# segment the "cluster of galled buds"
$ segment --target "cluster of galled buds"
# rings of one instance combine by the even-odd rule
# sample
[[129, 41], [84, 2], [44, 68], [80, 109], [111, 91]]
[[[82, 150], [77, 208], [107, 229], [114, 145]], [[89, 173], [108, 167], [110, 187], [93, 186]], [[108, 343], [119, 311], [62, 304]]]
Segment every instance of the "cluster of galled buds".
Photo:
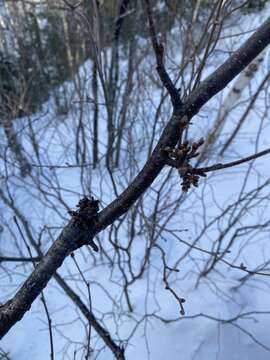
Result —
[[91, 236], [92, 227], [95, 225], [98, 220], [99, 202], [99, 200], [95, 200], [92, 196], [90, 198], [86, 197], [80, 200], [76, 207], [78, 207], [78, 210], [74, 211], [69, 211], [69, 213], [72, 217], [73, 221], [73, 226], [77, 227], [90, 233], [89, 234], [88, 244], [92, 247], [94, 251], [99, 251], [98, 247], [94, 242], [92, 237]]
[[98, 216], [99, 206], [99, 200], [95, 200], [92, 196], [91, 198], [83, 197], [76, 206], [79, 209], [75, 211], [69, 211], [69, 213], [79, 224], [80, 225], [84, 225], [90, 227], [95, 220], [96, 220]]
[[172, 166], [178, 169], [178, 172], [182, 180], [181, 186], [183, 191], [186, 192], [190, 189], [192, 185], [196, 187], [198, 186], [200, 176], [206, 176], [206, 173], [196, 171], [190, 164], [190, 160], [198, 156], [199, 154], [198, 149], [204, 144], [204, 140], [202, 137], [199, 141], [195, 141], [191, 143], [188, 141], [186, 141], [177, 148], [172, 149], [170, 148], [165, 148], [164, 150], [168, 155], [168, 162], [167, 160], [168, 165]]

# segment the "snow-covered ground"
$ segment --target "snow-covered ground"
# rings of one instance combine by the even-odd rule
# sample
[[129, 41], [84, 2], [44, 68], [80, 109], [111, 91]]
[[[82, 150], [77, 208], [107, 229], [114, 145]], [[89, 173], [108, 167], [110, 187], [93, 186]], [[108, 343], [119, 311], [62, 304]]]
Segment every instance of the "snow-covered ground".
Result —
[[[99, 239], [105, 252], [94, 256], [87, 248], [77, 250], [75, 257], [85, 277], [90, 284], [92, 308], [95, 314], [116, 341], [121, 340], [126, 347], [127, 360], [143, 359], [170, 360], [187, 359], [255, 359], [266, 360], [270, 358], [270, 342], [268, 332], [270, 321], [270, 277], [255, 275], [241, 285], [240, 281], [247, 273], [219, 261], [207, 277], [199, 276], [202, 270], [207, 270], [214, 258], [206, 251], [220, 254], [229, 248], [223, 259], [239, 267], [242, 262], [248, 269], [253, 270], [270, 260], [269, 231], [270, 214], [269, 205], [269, 157], [265, 156], [254, 162], [213, 174], [200, 181], [200, 186], [184, 196], [180, 192], [180, 180], [174, 171], [166, 181], [169, 169], [165, 169], [142, 199], [134, 212], [129, 214], [121, 224], [117, 221], [111, 234], [108, 228]], [[89, 60], [81, 68], [77, 78], [83, 81], [84, 92], [78, 93], [75, 81], [62, 85], [67, 92], [70, 110], [66, 116], [58, 116], [52, 97], [39, 112], [30, 117], [14, 121], [14, 126], [33, 167], [31, 177], [21, 178], [17, 165], [8, 152], [6, 162], [1, 164], [1, 187], [7, 202], [0, 200], [1, 212], [0, 254], [7, 256], [28, 256], [26, 247], [13, 220], [15, 207], [25, 218], [35, 240], [40, 239], [43, 252], [49, 247], [69, 217], [67, 209], [74, 208], [80, 197], [90, 193], [100, 199], [103, 207], [116, 197], [110, 177], [106, 170], [104, 155], [96, 170], [86, 164], [92, 160], [88, 149], [84, 167], [76, 166], [76, 146], [83, 147], [82, 133], [79, 126], [82, 122], [87, 141], [92, 142], [93, 105], [89, 102], [81, 103], [91, 89], [92, 64]], [[126, 186], [145, 162], [153, 129], [153, 121], [162, 93], [154, 69], [154, 59], [152, 55], [136, 58], [139, 64], [128, 112], [128, 122], [125, 130], [120, 166], [113, 173], [118, 193]], [[219, 161], [227, 162], [270, 147], [269, 100], [268, 84], [262, 91], [236, 139], [221, 160], [215, 152], [232, 131], [248, 105], [250, 99], [269, 70], [269, 49], [252, 78], [242, 90], [240, 96], [233, 105], [208, 163]], [[52, 278], [44, 293], [52, 321], [56, 359], [81, 359], [85, 354], [83, 346], [87, 338], [87, 322]], [[48, 359], [50, 352], [48, 328], [42, 301], [38, 299], [20, 322], [15, 325], [2, 341], [1, 348], [10, 354], [10, 359]], [[191, 139], [206, 136], [214, 121], [220, 114], [220, 108], [238, 79], [208, 103], [193, 121], [189, 134]], [[0, 301], [3, 302], [12, 296], [32, 270], [32, 264], [2, 263], [0, 276], [1, 292]], [[70, 257], [58, 271], [85, 303], [89, 302], [86, 286], [74, 262]], [[204, 72], [203, 78], [225, 59], [228, 51], [237, 48], [249, 34], [236, 37], [227, 37], [220, 42]], [[269, 14], [269, 7], [261, 13], [244, 17], [241, 25], [225, 28], [223, 36], [255, 28]], [[185, 298], [185, 316], [181, 316], [178, 302], [164, 287], [162, 253], [160, 248], [164, 251], [167, 265], [181, 271], [169, 274], [170, 285], [179, 296]], [[142, 275], [128, 286], [128, 292], [133, 312], [128, 311], [127, 300], [123, 292], [125, 281], [129, 281], [140, 269], [154, 229], [154, 240], [158, 246], [151, 249], [148, 265]], [[114, 356], [92, 329], [93, 359], [110, 359]], [[105, 107], [100, 105], [99, 148], [101, 155], [105, 153], [107, 137]], [[168, 100], [163, 106], [157, 122], [154, 137], [156, 141], [171, 111]], [[168, 48], [168, 65], [173, 73], [180, 54], [179, 47]], [[123, 51], [120, 69], [121, 94], [125, 85], [128, 62]], [[130, 260], [125, 252], [114, 248], [116, 240], [123, 247], [131, 243]], [[140, 39], [138, 53], [147, 53], [148, 42]], [[6, 141], [1, 128], [1, 151], [4, 155]], [[39, 157], [35, 153], [31, 136], [34, 131]], [[19, 215], [15, 214], [25, 235], [26, 229]], [[133, 214], [135, 217], [133, 239], [130, 234]], [[171, 40], [175, 41], [178, 32], [175, 27]], [[158, 210], [156, 223], [153, 217], [155, 205]], [[261, 271], [270, 273], [267, 266]], [[111, 51], [105, 49], [108, 59]], [[100, 92], [100, 104], [104, 95]]]

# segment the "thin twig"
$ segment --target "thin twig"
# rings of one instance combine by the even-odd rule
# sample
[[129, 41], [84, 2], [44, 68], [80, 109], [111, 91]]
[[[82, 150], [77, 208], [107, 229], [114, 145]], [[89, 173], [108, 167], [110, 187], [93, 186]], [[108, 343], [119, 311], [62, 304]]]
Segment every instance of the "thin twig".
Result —
[[192, 169], [192, 173], [200, 175], [200, 174], [205, 173], [212, 171], [216, 171], [219, 170], [236, 166], [249, 161], [254, 160], [270, 153], [270, 148], [267, 149], [247, 157], [228, 163], [223, 164], [221, 163], [216, 164], [211, 166], [202, 168]]
[[150, 4], [150, 0], [145, 0], [147, 17], [148, 17], [149, 26], [149, 30], [153, 48], [155, 53], [157, 66], [156, 68], [160, 78], [164, 86], [168, 91], [170, 95], [173, 106], [181, 106], [182, 103], [180, 97], [179, 92], [173, 83], [165, 68], [164, 63], [164, 48], [161, 42], [158, 41], [157, 35], [154, 23], [151, 6]]
[[0, 256], [0, 263], [3, 262], [39, 262], [41, 259], [42, 258], [38, 256], [36, 257], [14, 257], [4, 256]]

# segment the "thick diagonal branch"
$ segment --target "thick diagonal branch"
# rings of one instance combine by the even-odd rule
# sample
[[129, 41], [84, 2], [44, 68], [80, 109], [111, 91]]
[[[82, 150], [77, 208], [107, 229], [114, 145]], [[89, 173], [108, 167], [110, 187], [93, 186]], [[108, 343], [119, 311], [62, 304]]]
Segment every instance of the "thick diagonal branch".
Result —
[[[153, 182], [160, 172], [165, 164], [165, 161], [162, 150], [166, 147], [175, 147], [181, 133], [186, 125], [185, 120], [187, 115], [189, 120], [197, 113], [204, 104], [220, 91], [252, 61], [270, 42], [270, 17], [260, 26], [258, 30], [211, 75], [207, 78], [192, 92], [183, 105], [174, 107], [172, 116], [164, 130], [155, 149], [143, 168], [124, 192], [100, 213], [98, 223], [94, 225], [88, 240], [93, 236], [109, 225], [126, 212], [134, 203], [148, 188]], [[33, 302], [45, 287], [50, 279], [69, 253], [82, 245], [87, 243], [87, 237], [85, 233], [79, 229], [72, 229], [69, 223], [63, 230], [58, 238], [15, 296], [0, 308], [0, 338], [4, 336], [15, 323], [21, 319], [27, 310], [29, 310]]]

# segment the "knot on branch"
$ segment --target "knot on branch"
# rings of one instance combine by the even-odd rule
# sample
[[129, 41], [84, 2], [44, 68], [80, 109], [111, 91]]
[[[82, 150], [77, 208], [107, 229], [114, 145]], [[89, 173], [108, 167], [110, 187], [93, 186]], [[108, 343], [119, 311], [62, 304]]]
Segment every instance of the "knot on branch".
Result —
[[200, 176], [206, 177], [206, 175], [203, 171], [199, 171], [198, 169], [193, 168], [189, 161], [199, 155], [198, 149], [204, 144], [204, 140], [202, 137], [199, 141], [195, 141], [192, 143], [186, 141], [177, 148], [172, 149], [167, 147], [163, 150], [168, 154], [167, 164], [177, 169], [180, 177], [182, 180], [181, 185], [182, 191], [187, 192], [193, 184], [196, 188], [198, 185]]
[[97, 246], [94, 242], [92, 238], [92, 232], [93, 228], [97, 222], [98, 221], [99, 201], [100, 200], [96, 200], [91, 196], [90, 198], [86, 197], [82, 198], [76, 206], [79, 208], [75, 211], [69, 211], [69, 213], [72, 217], [73, 221], [73, 226], [78, 228], [81, 230], [90, 232], [90, 237], [89, 235], [90, 240], [88, 241], [89, 245], [93, 248], [94, 252], [99, 250]]

